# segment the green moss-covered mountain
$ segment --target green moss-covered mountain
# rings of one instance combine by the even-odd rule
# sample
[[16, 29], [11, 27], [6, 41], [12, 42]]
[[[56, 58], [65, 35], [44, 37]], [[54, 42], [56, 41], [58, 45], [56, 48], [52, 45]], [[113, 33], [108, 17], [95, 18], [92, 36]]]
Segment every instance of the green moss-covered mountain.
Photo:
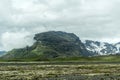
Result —
[[36, 40], [36, 42], [31, 46], [30, 47], [28, 46], [24, 48], [18, 49], [14, 49], [8, 52], [9, 53], [5, 55], [1, 58], [6, 59], [33, 59], [42, 60], [50, 58], [57, 58], [62, 57], [60, 58], [67, 57], [89, 56], [90, 55], [88, 51], [86, 49], [84, 45], [76, 35], [72, 33], [68, 33], [59, 31], [48, 31], [50, 32], [46, 32], [40, 33], [35, 35], [34, 40]]

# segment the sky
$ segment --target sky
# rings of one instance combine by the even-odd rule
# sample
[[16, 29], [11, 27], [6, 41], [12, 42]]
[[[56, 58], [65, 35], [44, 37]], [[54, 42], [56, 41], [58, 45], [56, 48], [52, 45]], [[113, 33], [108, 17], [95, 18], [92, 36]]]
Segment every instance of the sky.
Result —
[[34, 34], [47, 31], [54, 31], [52, 30], [59, 31], [63, 31], [67, 32], [74, 33], [78, 36], [79, 36], [82, 41], [87, 39], [105, 42], [113, 43], [120, 42], [120, 0], [0, 0], [0, 50], [4, 50], [8, 51], [14, 48], [21, 48], [26, 46], [27, 45], [31, 46], [34, 42], [33, 38]]

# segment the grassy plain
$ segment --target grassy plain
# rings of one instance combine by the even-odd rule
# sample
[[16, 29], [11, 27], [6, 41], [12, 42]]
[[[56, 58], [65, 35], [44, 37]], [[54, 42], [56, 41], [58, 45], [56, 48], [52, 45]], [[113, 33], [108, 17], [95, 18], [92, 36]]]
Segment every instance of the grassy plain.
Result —
[[0, 65], [0, 80], [120, 80], [120, 64], [118, 63], [98, 63], [100, 62], [92, 63], [87, 63], [87, 64], [83, 62], [78, 62], [74, 64], [69, 62], [56, 62], [52, 63], [40, 62], [9, 62], [1, 62]]
[[87, 57], [77, 57], [61, 58], [47, 59], [43, 59], [46, 61], [40, 61], [37, 59], [23, 59], [5, 60], [0, 60], [0, 80], [120, 80], [120, 56], [114, 56], [110, 55], [112, 56], [105, 56]]

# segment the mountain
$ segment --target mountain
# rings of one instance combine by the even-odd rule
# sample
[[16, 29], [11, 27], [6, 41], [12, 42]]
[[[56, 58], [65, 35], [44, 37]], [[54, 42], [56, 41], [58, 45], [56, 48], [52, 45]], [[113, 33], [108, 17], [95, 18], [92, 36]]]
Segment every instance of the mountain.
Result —
[[35, 34], [34, 38], [35, 42], [32, 46], [27, 46], [24, 48], [14, 49], [10, 51], [6, 54], [1, 57], [3, 59], [12, 59], [17, 60], [24, 59], [41, 60], [45, 60], [53, 58], [62, 58], [71, 57], [75, 57], [88, 56], [86, 57], [93, 56], [110, 55], [120, 55], [120, 42], [115, 44], [112, 44], [104, 42], [95, 41], [89, 40], [85, 40], [83, 43], [75, 34], [71, 33], [68, 33], [60, 31], [49, 31], [47, 32], [46, 32]]
[[104, 42], [93, 41], [91, 40], [86, 40], [84, 43], [85, 46], [87, 50], [94, 54], [95, 56], [98, 55], [107, 55], [116, 54], [120, 54], [120, 43], [112, 44]]
[[7, 51], [0, 51], [0, 56], [3, 56], [6, 52]]
[[120, 42], [117, 43], [113, 45], [116, 47], [116, 53], [119, 54], [120, 54]]
[[44, 60], [50, 58], [65, 57], [72, 57], [85, 56], [89, 56], [91, 55], [87, 50], [84, 45], [81, 41], [76, 35], [72, 33], [68, 33], [59, 31], [48, 31], [50, 32], [46, 32], [35, 34], [34, 40], [36, 41], [33, 45], [29, 47], [30, 46], [28, 46], [24, 48], [18, 49], [14, 49], [10, 51], [5, 55], [1, 58], [6, 59], [29, 59], [27, 58], [31, 59]]

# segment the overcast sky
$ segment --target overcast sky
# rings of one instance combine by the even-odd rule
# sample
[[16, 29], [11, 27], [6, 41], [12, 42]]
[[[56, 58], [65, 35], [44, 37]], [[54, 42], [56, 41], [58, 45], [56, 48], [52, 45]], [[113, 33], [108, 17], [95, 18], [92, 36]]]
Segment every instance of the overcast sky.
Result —
[[81, 40], [89, 39], [91, 40], [95, 40], [113, 43], [118, 42], [120, 42], [120, 0], [0, 0], [0, 50], [10, 50], [14, 48], [17, 48], [24, 47], [27, 45], [32, 45], [34, 41], [32, 39], [35, 33], [37, 33], [51, 30], [64, 31], [74, 33], [79, 36]]

